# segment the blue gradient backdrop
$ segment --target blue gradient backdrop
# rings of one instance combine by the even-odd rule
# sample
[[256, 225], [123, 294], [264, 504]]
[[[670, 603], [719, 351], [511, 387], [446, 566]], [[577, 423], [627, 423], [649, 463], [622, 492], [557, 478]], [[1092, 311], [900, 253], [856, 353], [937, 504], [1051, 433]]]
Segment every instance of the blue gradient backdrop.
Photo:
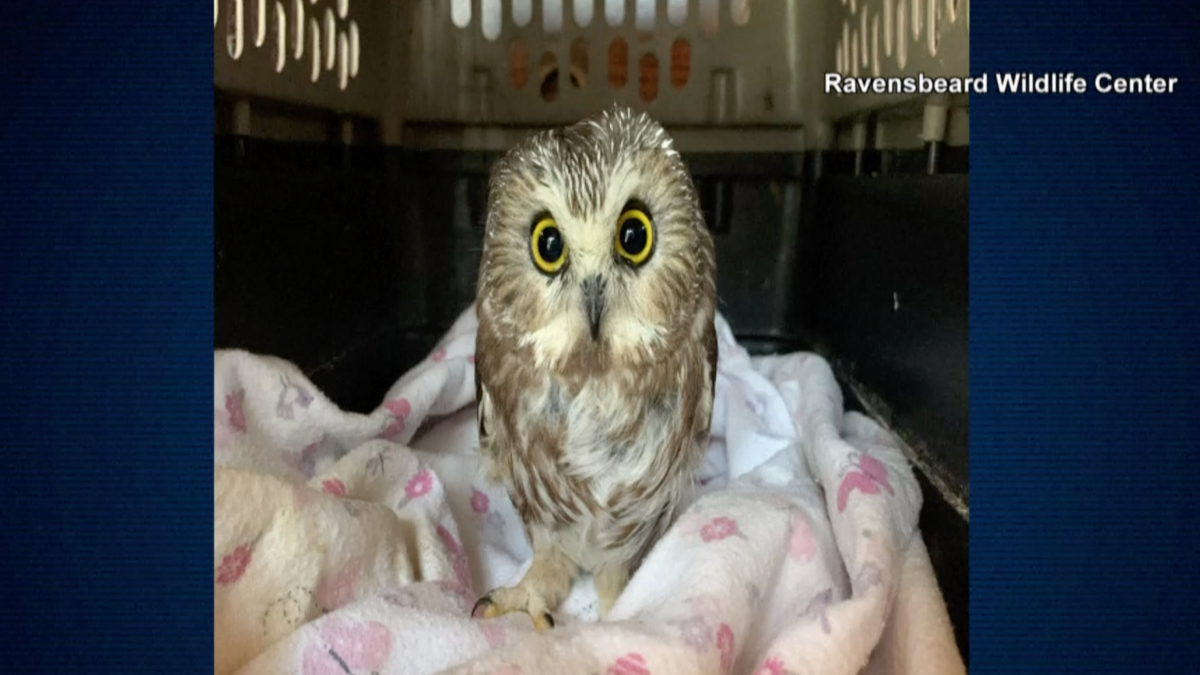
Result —
[[[1200, 207], [1196, 186], [1200, 9], [1186, 3], [1058, 3], [1010, 0], [973, 7], [972, 68], [975, 73], [1020, 70], [1179, 76], [1178, 92], [1170, 96], [976, 96], [972, 102], [971, 308], [972, 402], [972, 673], [1082, 673], [1195, 672], [1200, 666], [1196, 500], [1200, 414]], [[210, 358], [212, 323], [212, 175], [210, 14], [206, 3], [71, 3], [45, 0], [21, 5], [0, 23], [5, 95], [0, 106], [0, 298], [0, 588], [2, 672], [211, 672]]]
[[1196, 185], [1200, 74], [1196, 39], [1200, 10], [1194, 3], [1097, 1], [1077, 3], [1010, 0], [974, 3], [971, 19], [972, 73], [1022, 70], [1174, 76], [1181, 79], [1174, 95], [975, 96], [971, 103], [971, 460], [972, 498], [971, 579], [971, 673], [1111, 673], [1200, 672], [1200, 613], [1196, 605], [1200, 564], [1195, 493], [1200, 484], [1200, 208]]
[[211, 461], [212, 237], [212, 96], [211, 7], [204, 3], [38, 1], [9, 6], [0, 25], [0, 172], [0, 553], [0, 673], [212, 673]]

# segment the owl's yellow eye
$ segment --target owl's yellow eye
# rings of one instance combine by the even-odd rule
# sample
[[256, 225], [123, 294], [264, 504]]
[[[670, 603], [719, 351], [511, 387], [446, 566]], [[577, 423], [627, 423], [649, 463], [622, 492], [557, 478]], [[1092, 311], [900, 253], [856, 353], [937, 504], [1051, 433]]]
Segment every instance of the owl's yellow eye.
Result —
[[548, 274], [552, 274], [558, 271], [566, 261], [567, 254], [566, 245], [554, 219], [550, 217], [544, 217], [537, 221], [531, 233], [531, 253], [536, 266], [542, 271]]
[[619, 218], [615, 246], [616, 250], [619, 255], [635, 265], [640, 265], [646, 261], [653, 249], [654, 237], [654, 229], [650, 218], [644, 210], [634, 207], [624, 211]]

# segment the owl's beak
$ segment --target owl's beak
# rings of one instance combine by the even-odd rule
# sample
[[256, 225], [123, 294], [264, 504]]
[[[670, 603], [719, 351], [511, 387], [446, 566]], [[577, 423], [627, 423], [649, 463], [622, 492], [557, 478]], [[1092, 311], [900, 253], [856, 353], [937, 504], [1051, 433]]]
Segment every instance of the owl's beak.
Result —
[[583, 280], [582, 285], [584, 308], [589, 321], [591, 336], [593, 340], [598, 339], [601, 321], [605, 308], [605, 280], [599, 275], [592, 275]]

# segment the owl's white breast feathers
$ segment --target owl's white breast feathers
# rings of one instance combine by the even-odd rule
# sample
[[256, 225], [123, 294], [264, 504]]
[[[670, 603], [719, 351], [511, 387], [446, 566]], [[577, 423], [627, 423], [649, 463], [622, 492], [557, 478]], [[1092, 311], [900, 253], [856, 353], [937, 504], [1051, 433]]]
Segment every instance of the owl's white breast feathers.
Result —
[[565, 471], [575, 476], [588, 479], [594, 498], [601, 503], [607, 502], [615, 487], [649, 479], [656, 458], [664, 449], [673, 426], [662, 419], [652, 419], [651, 423], [643, 423], [635, 437], [627, 444], [616, 445], [610, 440], [618, 430], [636, 423], [649, 403], [632, 401], [624, 397], [613, 387], [601, 381], [593, 381], [585, 386], [570, 404], [568, 411], [568, 433], [566, 447], [563, 457]]

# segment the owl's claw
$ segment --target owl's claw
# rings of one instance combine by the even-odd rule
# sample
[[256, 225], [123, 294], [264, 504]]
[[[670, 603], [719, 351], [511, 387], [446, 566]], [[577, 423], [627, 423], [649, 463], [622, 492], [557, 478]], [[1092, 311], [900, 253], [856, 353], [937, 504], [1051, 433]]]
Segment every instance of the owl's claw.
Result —
[[[487, 593], [478, 599], [471, 611], [471, 617], [486, 619], [496, 618], [510, 613], [519, 612], [525, 613], [531, 616], [535, 630], [540, 631], [548, 630], [556, 625], [552, 615], [548, 611], [533, 612], [530, 607], [514, 603], [499, 602], [493, 598], [494, 591]], [[503, 591], [510, 591], [514, 589], [499, 589], [503, 597], [511, 594]]]
[[495, 605], [491, 599], [491, 594], [488, 593], [478, 599], [472, 609], [471, 614], [472, 618], [493, 618], [499, 615]]

